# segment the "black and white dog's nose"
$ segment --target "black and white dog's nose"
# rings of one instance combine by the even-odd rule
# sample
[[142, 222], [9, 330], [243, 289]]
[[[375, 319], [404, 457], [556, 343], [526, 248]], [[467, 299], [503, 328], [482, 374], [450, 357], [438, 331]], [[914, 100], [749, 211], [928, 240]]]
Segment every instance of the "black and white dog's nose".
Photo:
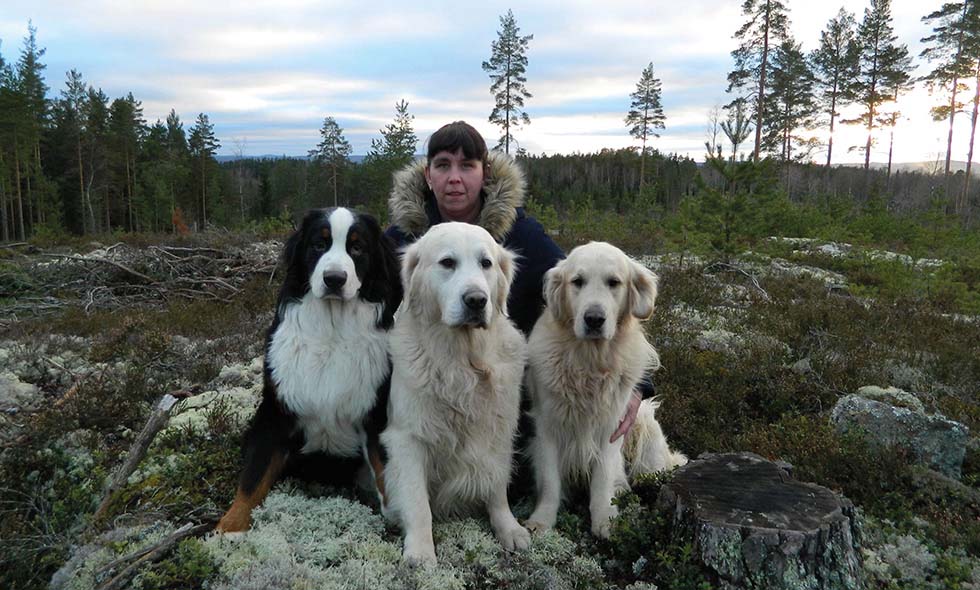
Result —
[[591, 330], [599, 330], [603, 325], [605, 321], [605, 316], [601, 311], [595, 310], [587, 310], [584, 316], [584, 320], [587, 327]]
[[463, 301], [467, 308], [474, 311], [482, 311], [486, 306], [488, 298], [483, 292], [474, 290], [466, 292], [463, 296]]
[[323, 276], [323, 280], [328, 292], [337, 292], [343, 287], [347, 279], [347, 273], [344, 271], [326, 271]]

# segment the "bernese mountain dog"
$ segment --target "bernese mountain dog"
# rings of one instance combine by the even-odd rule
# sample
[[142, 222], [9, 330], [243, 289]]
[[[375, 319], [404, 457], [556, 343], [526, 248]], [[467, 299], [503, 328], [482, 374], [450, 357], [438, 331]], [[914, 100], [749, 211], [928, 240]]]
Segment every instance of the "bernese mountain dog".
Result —
[[343, 208], [313, 210], [306, 214], [299, 229], [287, 240], [284, 250], [286, 276], [277, 300], [275, 317], [266, 337], [263, 398], [244, 436], [244, 465], [234, 502], [216, 527], [220, 532], [246, 531], [251, 525], [251, 511], [263, 501], [272, 486], [284, 473], [339, 485], [355, 483], [359, 469], [370, 468], [383, 495], [379, 433], [385, 428], [391, 365], [387, 333], [402, 297], [398, 256], [374, 217]]

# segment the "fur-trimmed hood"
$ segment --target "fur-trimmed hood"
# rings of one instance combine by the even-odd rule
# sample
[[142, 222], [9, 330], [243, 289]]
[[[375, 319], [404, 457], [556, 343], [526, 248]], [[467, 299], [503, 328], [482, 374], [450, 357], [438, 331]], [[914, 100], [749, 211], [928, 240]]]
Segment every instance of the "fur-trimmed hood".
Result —
[[[523, 172], [514, 160], [507, 155], [499, 152], [491, 151], [488, 155], [488, 168], [484, 181], [483, 193], [484, 201], [477, 223], [492, 235], [495, 240], [501, 241], [511, 229], [517, 217], [517, 208], [523, 206], [526, 189], [526, 182]], [[429, 200], [434, 198], [425, 180], [424, 171], [427, 160], [421, 157], [394, 174], [392, 190], [389, 199], [389, 209], [391, 213], [391, 222], [407, 235], [422, 236], [431, 225]]]

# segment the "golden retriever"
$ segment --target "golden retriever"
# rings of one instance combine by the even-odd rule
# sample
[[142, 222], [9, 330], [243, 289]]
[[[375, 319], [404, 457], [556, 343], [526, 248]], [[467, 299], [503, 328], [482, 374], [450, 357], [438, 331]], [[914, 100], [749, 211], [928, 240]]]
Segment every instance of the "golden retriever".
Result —
[[[630, 395], [645, 373], [660, 367], [658, 354], [646, 338], [640, 321], [651, 317], [657, 293], [657, 276], [610, 244], [594, 242], [578, 247], [545, 275], [546, 308], [528, 338], [528, 388], [531, 395], [535, 434], [530, 446], [538, 493], [537, 505], [526, 524], [532, 531], [553, 528], [561, 499], [563, 483], [589, 483], [591, 524], [594, 535], [608, 539], [611, 519], [617, 512], [611, 501], [618, 488], [628, 487], [623, 451], [624, 437], [611, 444], [609, 440], [626, 410]], [[657, 404], [650, 400], [642, 402], [637, 420], [624, 442], [631, 451], [631, 474], [654, 471], [686, 463], [686, 456], [670, 451], [654, 414]]]

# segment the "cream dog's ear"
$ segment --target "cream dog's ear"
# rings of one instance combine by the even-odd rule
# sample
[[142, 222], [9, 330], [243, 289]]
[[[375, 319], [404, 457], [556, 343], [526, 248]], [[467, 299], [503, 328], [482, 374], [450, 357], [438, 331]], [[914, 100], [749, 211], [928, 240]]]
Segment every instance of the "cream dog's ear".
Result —
[[418, 293], [419, 285], [419, 281], [414, 279], [415, 271], [419, 264], [421, 259], [418, 243], [417, 241], [404, 249], [402, 253], [401, 270], [401, 278], [404, 291], [404, 298], [407, 308], [418, 313], [421, 309], [421, 299]]
[[637, 318], [644, 320], [649, 319], [653, 312], [658, 291], [658, 276], [644, 266], [633, 260], [630, 260], [629, 304], [631, 313]]
[[560, 261], [557, 265], [546, 272], [544, 276], [544, 282], [543, 293], [546, 304], [552, 315], [558, 322], [563, 323], [569, 319], [568, 303], [566, 293], [566, 288], [564, 270], [564, 261]]
[[496, 257], [497, 261], [496, 268], [498, 273], [494, 305], [504, 316], [507, 316], [507, 301], [510, 289], [516, 269], [515, 255], [504, 247], [496, 244]]

